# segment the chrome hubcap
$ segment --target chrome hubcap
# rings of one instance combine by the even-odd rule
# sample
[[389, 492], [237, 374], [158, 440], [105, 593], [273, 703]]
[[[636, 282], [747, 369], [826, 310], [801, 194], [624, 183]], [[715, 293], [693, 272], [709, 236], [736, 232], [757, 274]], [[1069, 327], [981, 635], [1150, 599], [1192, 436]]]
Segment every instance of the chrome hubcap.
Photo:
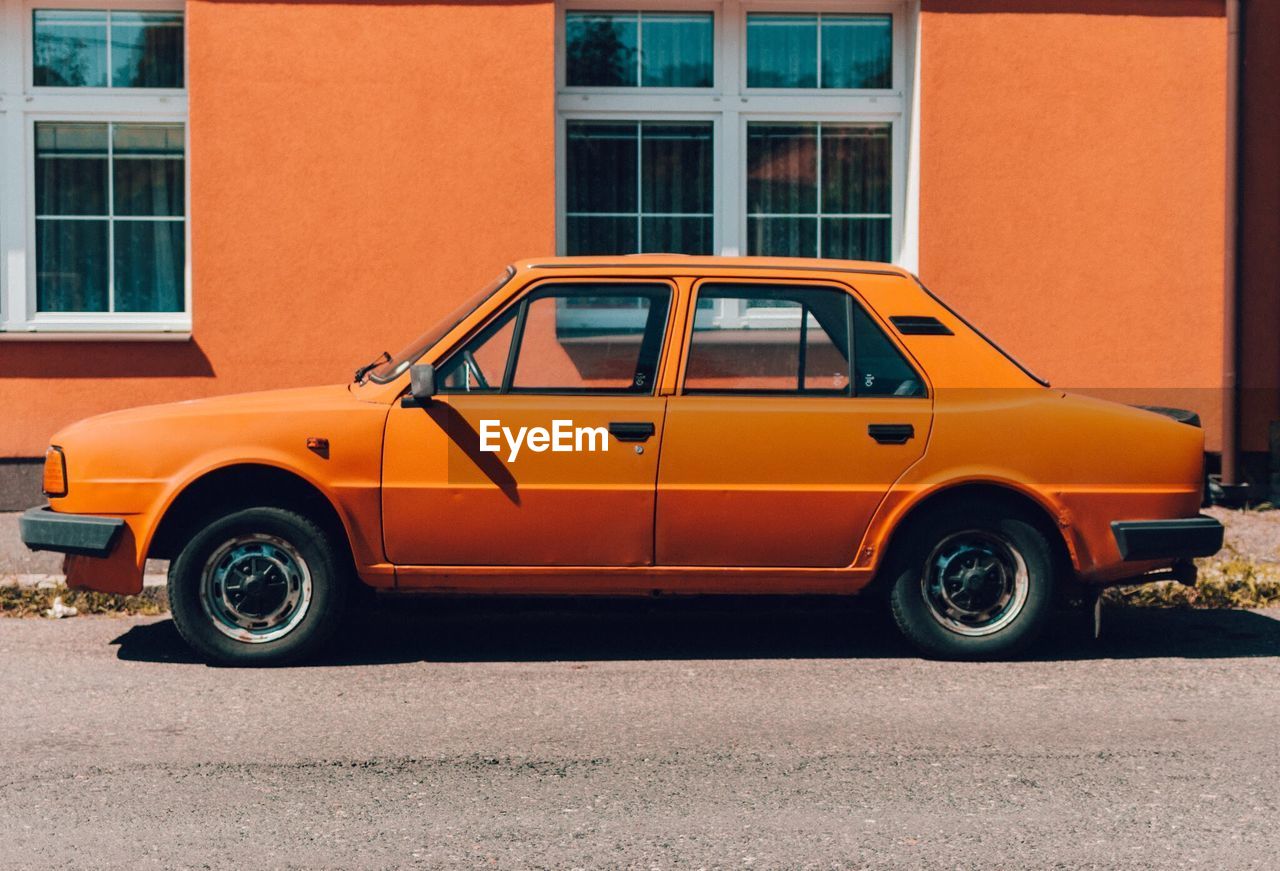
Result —
[[1002, 537], [979, 529], [949, 535], [935, 548], [926, 562], [922, 580], [924, 599], [933, 617], [949, 630], [965, 636], [982, 636], [997, 632], [1016, 619], [1026, 603], [1029, 586], [1028, 572], [1022, 555]]
[[312, 596], [312, 580], [304, 559], [292, 544], [264, 533], [235, 537], [217, 548], [206, 562], [201, 581], [201, 602], [206, 613], [220, 632], [236, 640], [249, 643], [262, 643], [283, 637], [300, 623], [309, 608]]

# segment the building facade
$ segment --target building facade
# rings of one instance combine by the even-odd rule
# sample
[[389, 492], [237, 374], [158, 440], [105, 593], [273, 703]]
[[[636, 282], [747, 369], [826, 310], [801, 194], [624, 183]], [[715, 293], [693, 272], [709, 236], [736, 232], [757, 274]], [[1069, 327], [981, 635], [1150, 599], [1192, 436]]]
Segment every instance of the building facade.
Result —
[[[1263, 457], [1280, 407], [1280, 184], [1277, 180], [1277, 4], [1220, 0], [506, 0], [390, 3], [218, 0], [0, 0], [0, 409], [0, 506], [19, 507], [39, 499], [35, 465], [53, 431], [72, 420], [117, 408], [241, 391], [346, 380], [355, 367], [405, 343], [514, 259], [542, 254], [664, 252], [821, 256], [892, 261], [909, 268], [1030, 368], [1061, 387], [1126, 401], [1194, 408], [1205, 420], [1209, 449]], [[1241, 98], [1235, 110], [1231, 70], [1241, 70]], [[1241, 50], [1232, 51], [1231, 31], [1243, 21]], [[1238, 250], [1238, 282], [1223, 264]]]

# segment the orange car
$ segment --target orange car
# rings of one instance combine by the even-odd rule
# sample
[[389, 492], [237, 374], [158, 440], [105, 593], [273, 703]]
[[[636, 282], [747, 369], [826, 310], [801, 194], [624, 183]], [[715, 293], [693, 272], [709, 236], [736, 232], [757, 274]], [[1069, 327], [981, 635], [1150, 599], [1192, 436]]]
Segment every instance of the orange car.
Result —
[[30, 548], [65, 552], [69, 585], [120, 593], [138, 592], [146, 557], [168, 559], [172, 617], [185, 638], [209, 660], [273, 664], [307, 655], [332, 636], [355, 581], [383, 590], [542, 594], [881, 593], [905, 635], [928, 655], [963, 658], [1006, 656], [1034, 639], [1063, 593], [1137, 579], [1195, 577], [1190, 559], [1218, 551], [1223, 528], [1198, 512], [1202, 494], [1203, 435], [1192, 413], [1134, 408], [1066, 394], [1037, 379], [904, 271], [879, 263], [650, 255], [612, 258], [550, 258], [511, 266], [458, 312], [404, 350], [359, 370], [352, 384], [249, 394], [110, 413], [58, 432], [46, 456], [44, 488], [52, 504], [24, 514], [21, 534]]

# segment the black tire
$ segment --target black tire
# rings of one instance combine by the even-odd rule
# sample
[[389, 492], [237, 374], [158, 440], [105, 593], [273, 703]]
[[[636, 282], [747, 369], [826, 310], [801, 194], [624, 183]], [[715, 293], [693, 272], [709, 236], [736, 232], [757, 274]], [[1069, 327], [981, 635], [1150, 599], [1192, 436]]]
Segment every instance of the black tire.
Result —
[[[201, 657], [215, 664], [245, 666], [263, 666], [293, 663], [313, 655], [331, 639], [340, 624], [351, 583], [330, 540], [317, 524], [301, 514], [275, 507], [258, 507], [234, 511], [201, 527], [170, 565], [168, 584], [170, 610], [179, 633]], [[267, 613], [280, 596], [278, 614]], [[253, 611], [264, 617], [254, 629]]]
[[[952, 660], [985, 660], [1011, 657], [1027, 648], [1042, 632], [1052, 613], [1057, 570], [1053, 553], [1045, 534], [1027, 519], [994, 505], [944, 507], [914, 523], [896, 547], [888, 599], [894, 620], [902, 634], [926, 656]], [[1017, 580], [1025, 570], [1025, 582]]]

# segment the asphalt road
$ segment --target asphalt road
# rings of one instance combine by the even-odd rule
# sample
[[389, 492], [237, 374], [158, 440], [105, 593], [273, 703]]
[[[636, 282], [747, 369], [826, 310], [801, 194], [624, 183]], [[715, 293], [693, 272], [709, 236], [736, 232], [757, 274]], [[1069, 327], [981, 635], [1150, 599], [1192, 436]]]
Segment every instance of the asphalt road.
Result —
[[1029, 662], [949, 665], [916, 659], [874, 617], [823, 601], [566, 603], [427, 601], [370, 614], [354, 627], [355, 640], [324, 664], [280, 670], [215, 669], [191, 662], [167, 618], [0, 619], [0, 865], [7, 867], [267, 867], [1012, 868], [1275, 868], [1280, 848], [1280, 613], [1125, 611], [1109, 614], [1102, 642], [1059, 636]]

